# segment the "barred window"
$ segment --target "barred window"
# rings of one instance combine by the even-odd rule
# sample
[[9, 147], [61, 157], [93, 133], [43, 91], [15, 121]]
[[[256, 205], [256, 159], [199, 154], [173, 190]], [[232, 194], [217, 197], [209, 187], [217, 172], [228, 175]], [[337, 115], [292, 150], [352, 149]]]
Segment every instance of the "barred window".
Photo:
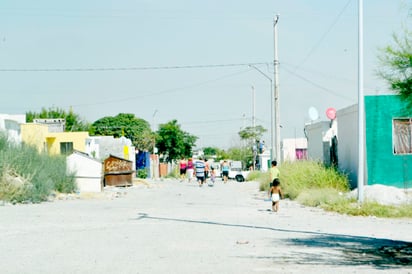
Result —
[[66, 155], [71, 154], [73, 151], [73, 143], [71, 142], [61, 142], [60, 145], [60, 150], [61, 154]]
[[402, 118], [398, 119], [394, 119], [393, 122], [393, 146], [394, 154], [402, 155], [403, 154], [408, 154], [412, 153], [412, 118]]

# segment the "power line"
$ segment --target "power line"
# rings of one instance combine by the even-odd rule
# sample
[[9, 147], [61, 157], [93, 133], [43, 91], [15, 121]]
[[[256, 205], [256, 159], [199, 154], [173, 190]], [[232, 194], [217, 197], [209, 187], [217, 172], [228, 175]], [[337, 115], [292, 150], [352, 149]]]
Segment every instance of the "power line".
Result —
[[333, 91], [332, 90], [314, 82], [296, 73], [295, 72], [284, 67], [282, 68], [286, 70], [286, 71], [290, 73], [296, 77], [301, 79], [310, 84], [320, 89], [329, 93], [337, 96], [347, 100], [351, 102], [355, 102], [355, 98], [348, 97]]
[[116, 71], [131, 71], [154, 70], [165, 70], [188, 69], [199, 69], [208, 68], [229, 67], [233, 67], [248, 66], [268, 64], [270, 63], [264, 63], [243, 63], [221, 64], [197, 65], [168, 66], [150, 66], [144, 67], [146, 66], [140, 67], [115, 67], [85, 68], [0, 68], [0, 72], [93, 72]]
[[347, 8], [352, 1], [353, 0], [349, 0], [342, 9], [336, 17], [335, 19], [329, 27], [323, 34], [316, 44], [312, 47], [308, 53], [304, 58], [299, 65], [294, 68], [294, 72], [295, 72], [300, 69], [300, 68], [309, 58], [319, 46], [333, 28], [337, 23], [341, 17], [343, 13]]
[[196, 87], [204, 85], [209, 83], [214, 82], [235, 76], [250, 71], [250, 69], [239, 71], [230, 74], [224, 75], [223, 76], [208, 80], [181, 87], [172, 88], [160, 91], [148, 92], [145, 94], [134, 96], [115, 99], [111, 99], [109, 100], [92, 103], [76, 104], [70, 106], [77, 107], [96, 105], [109, 104], [132, 100], [140, 98], [144, 98], [148, 97], [155, 96], [177, 92], [187, 89]]
[[356, 82], [355, 80], [344, 77], [340, 77], [335, 74], [330, 73], [326, 73], [323, 71], [311, 68], [306, 68], [300, 67], [298, 65], [286, 62], [282, 62], [282, 65], [285, 66], [289, 67], [290, 69], [291, 70], [297, 67], [299, 67], [299, 70], [301, 72], [306, 72], [311, 74], [315, 74], [316, 76], [320, 76], [326, 79], [333, 79], [347, 83], [348, 82]]

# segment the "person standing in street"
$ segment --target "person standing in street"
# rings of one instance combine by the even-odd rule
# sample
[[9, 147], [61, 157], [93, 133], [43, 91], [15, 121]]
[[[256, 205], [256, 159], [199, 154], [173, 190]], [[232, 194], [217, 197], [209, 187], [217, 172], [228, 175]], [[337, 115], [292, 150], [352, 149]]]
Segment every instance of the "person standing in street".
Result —
[[209, 164], [207, 160], [207, 159], [204, 160], [205, 166], [205, 171], [204, 182], [206, 183], [209, 176], [210, 169]]
[[195, 169], [196, 177], [200, 187], [202, 186], [205, 181], [205, 163], [202, 158], [199, 158], [195, 163]]
[[180, 175], [180, 180], [181, 182], [184, 181], [184, 180], [186, 176], [187, 161], [186, 160], [184, 157], [182, 157], [179, 163]]
[[274, 159], [271, 163], [271, 167], [269, 171], [270, 173], [269, 191], [269, 198], [270, 196], [270, 190], [272, 186], [273, 182], [275, 179], [279, 179], [280, 175], [280, 172], [278, 168], [277, 167], [277, 161], [275, 160]]
[[194, 171], [194, 166], [192, 158], [189, 158], [187, 164], [186, 170], [188, 179], [188, 182], [191, 183], [192, 177], [193, 179]]
[[215, 171], [213, 166], [211, 166], [210, 175], [210, 177], [212, 184], [213, 185], [215, 181]]
[[271, 164], [270, 171], [269, 169], [270, 175], [269, 189], [272, 186], [273, 180], [277, 179], [275, 178], [279, 179], [280, 175], [280, 172], [277, 166], [278, 164], [274, 159]]
[[229, 165], [227, 161], [225, 159], [224, 162], [223, 161], [221, 169], [222, 171], [222, 175], [224, 183], [227, 183], [229, 174]]

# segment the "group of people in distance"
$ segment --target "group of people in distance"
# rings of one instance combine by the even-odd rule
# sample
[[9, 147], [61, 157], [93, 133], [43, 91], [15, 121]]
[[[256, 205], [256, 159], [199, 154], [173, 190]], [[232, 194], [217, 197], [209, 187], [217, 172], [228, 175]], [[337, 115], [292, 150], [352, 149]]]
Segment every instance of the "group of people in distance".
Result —
[[209, 166], [209, 163], [201, 157], [194, 162], [192, 158], [187, 159], [183, 158], [179, 161], [180, 181], [183, 182], [187, 178], [189, 183], [192, 182], [193, 178], [196, 177], [196, 180], [201, 187], [207, 180], [210, 176], [211, 183], [214, 184], [216, 176], [214, 168]]
[[[180, 181], [183, 182], [187, 178], [189, 183], [193, 181], [194, 175], [200, 187], [202, 186], [210, 176], [211, 183], [214, 184], [216, 175], [213, 167], [210, 167], [208, 162], [202, 158], [197, 159], [194, 163], [192, 158], [187, 159], [183, 158], [179, 161]], [[268, 195], [272, 202], [272, 210], [276, 213], [279, 209], [279, 203], [280, 199], [283, 199], [283, 194], [280, 185], [280, 172], [277, 166], [277, 161], [271, 161], [271, 168], [269, 169], [270, 177], [270, 185]], [[229, 165], [227, 161], [223, 161], [221, 167], [223, 179], [224, 183], [227, 183], [228, 179], [229, 169]]]

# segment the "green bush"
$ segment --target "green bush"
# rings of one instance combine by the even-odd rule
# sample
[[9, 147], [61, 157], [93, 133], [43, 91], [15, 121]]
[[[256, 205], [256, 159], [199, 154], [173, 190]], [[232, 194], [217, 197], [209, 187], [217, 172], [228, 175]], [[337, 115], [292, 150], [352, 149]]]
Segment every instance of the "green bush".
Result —
[[148, 173], [147, 169], [138, 169], [137, 172], [137, 178], [144, 179], [146, 179], [148, 175]]
[[26, 193], [30, 190], [31, 184], [29, 183], [27, 178], [19, 177], [14, 169], [7, 165], [2, 165], [0, 173], [0, 200], [4, 200], [16, 202], [20, 202], [24, 201]]
[[66, 158], [63, 156], [50, 156], [44, 153], [39, 153], [36, 148], [25, 145], [12, 145], [8, 143], [6, 138], [3, 134], [0, 138], [0, 145], [2, 148], [0, 151], [0, 200], [15, 202], [40, 202], [46, 200], [52, 191], [56, 191], [60, 192], [69, 193], [76, 191], [74, 174], [66, 174]]
[[309, 189], [333, 189], [339, 192], [340, 191], [345, 192], [349, 190], [349, 185], [347, 176], [337, 171], [335, 168], [327, 167], [317, 162], [311, 161], [297, 161], [295, 162], [285, 162], [279, 167], [281, 174], [280, 179], [282, 187], [287, 196], [293, 199], [297, 198], [302, 191]]
[[348, 199], [338, 202], [329, 202], [331, 203], [320, 205], [323, 209], [336, 212], [343, 214], [358, 216], [374, 216], [379, 217], [402, 218], [412, 218], [412, 205], [408, 204], [393, 206], [395, 205], [384, 205], [374, 202], [365, 202], [361, 204], [357, 203], [355, 199]]
[[339, 204], [344, 203], [345, 204], [347, 200], [346, 196], [343, 195], [343, 193], [335, 189], [329, 188], [315, 188], [313, 189], [307, 189], [299, 194], [296, 199], [300, 203], [308, 206], [317, 207], [317, 206], [326, 207], [330, 205]]
[[250, 173], [249, 171], [248, 177], [247, 175], [246, 181], [255, 181], [259, 180], [261, 176], [261, 172], [259, 171], [251, 171]]

